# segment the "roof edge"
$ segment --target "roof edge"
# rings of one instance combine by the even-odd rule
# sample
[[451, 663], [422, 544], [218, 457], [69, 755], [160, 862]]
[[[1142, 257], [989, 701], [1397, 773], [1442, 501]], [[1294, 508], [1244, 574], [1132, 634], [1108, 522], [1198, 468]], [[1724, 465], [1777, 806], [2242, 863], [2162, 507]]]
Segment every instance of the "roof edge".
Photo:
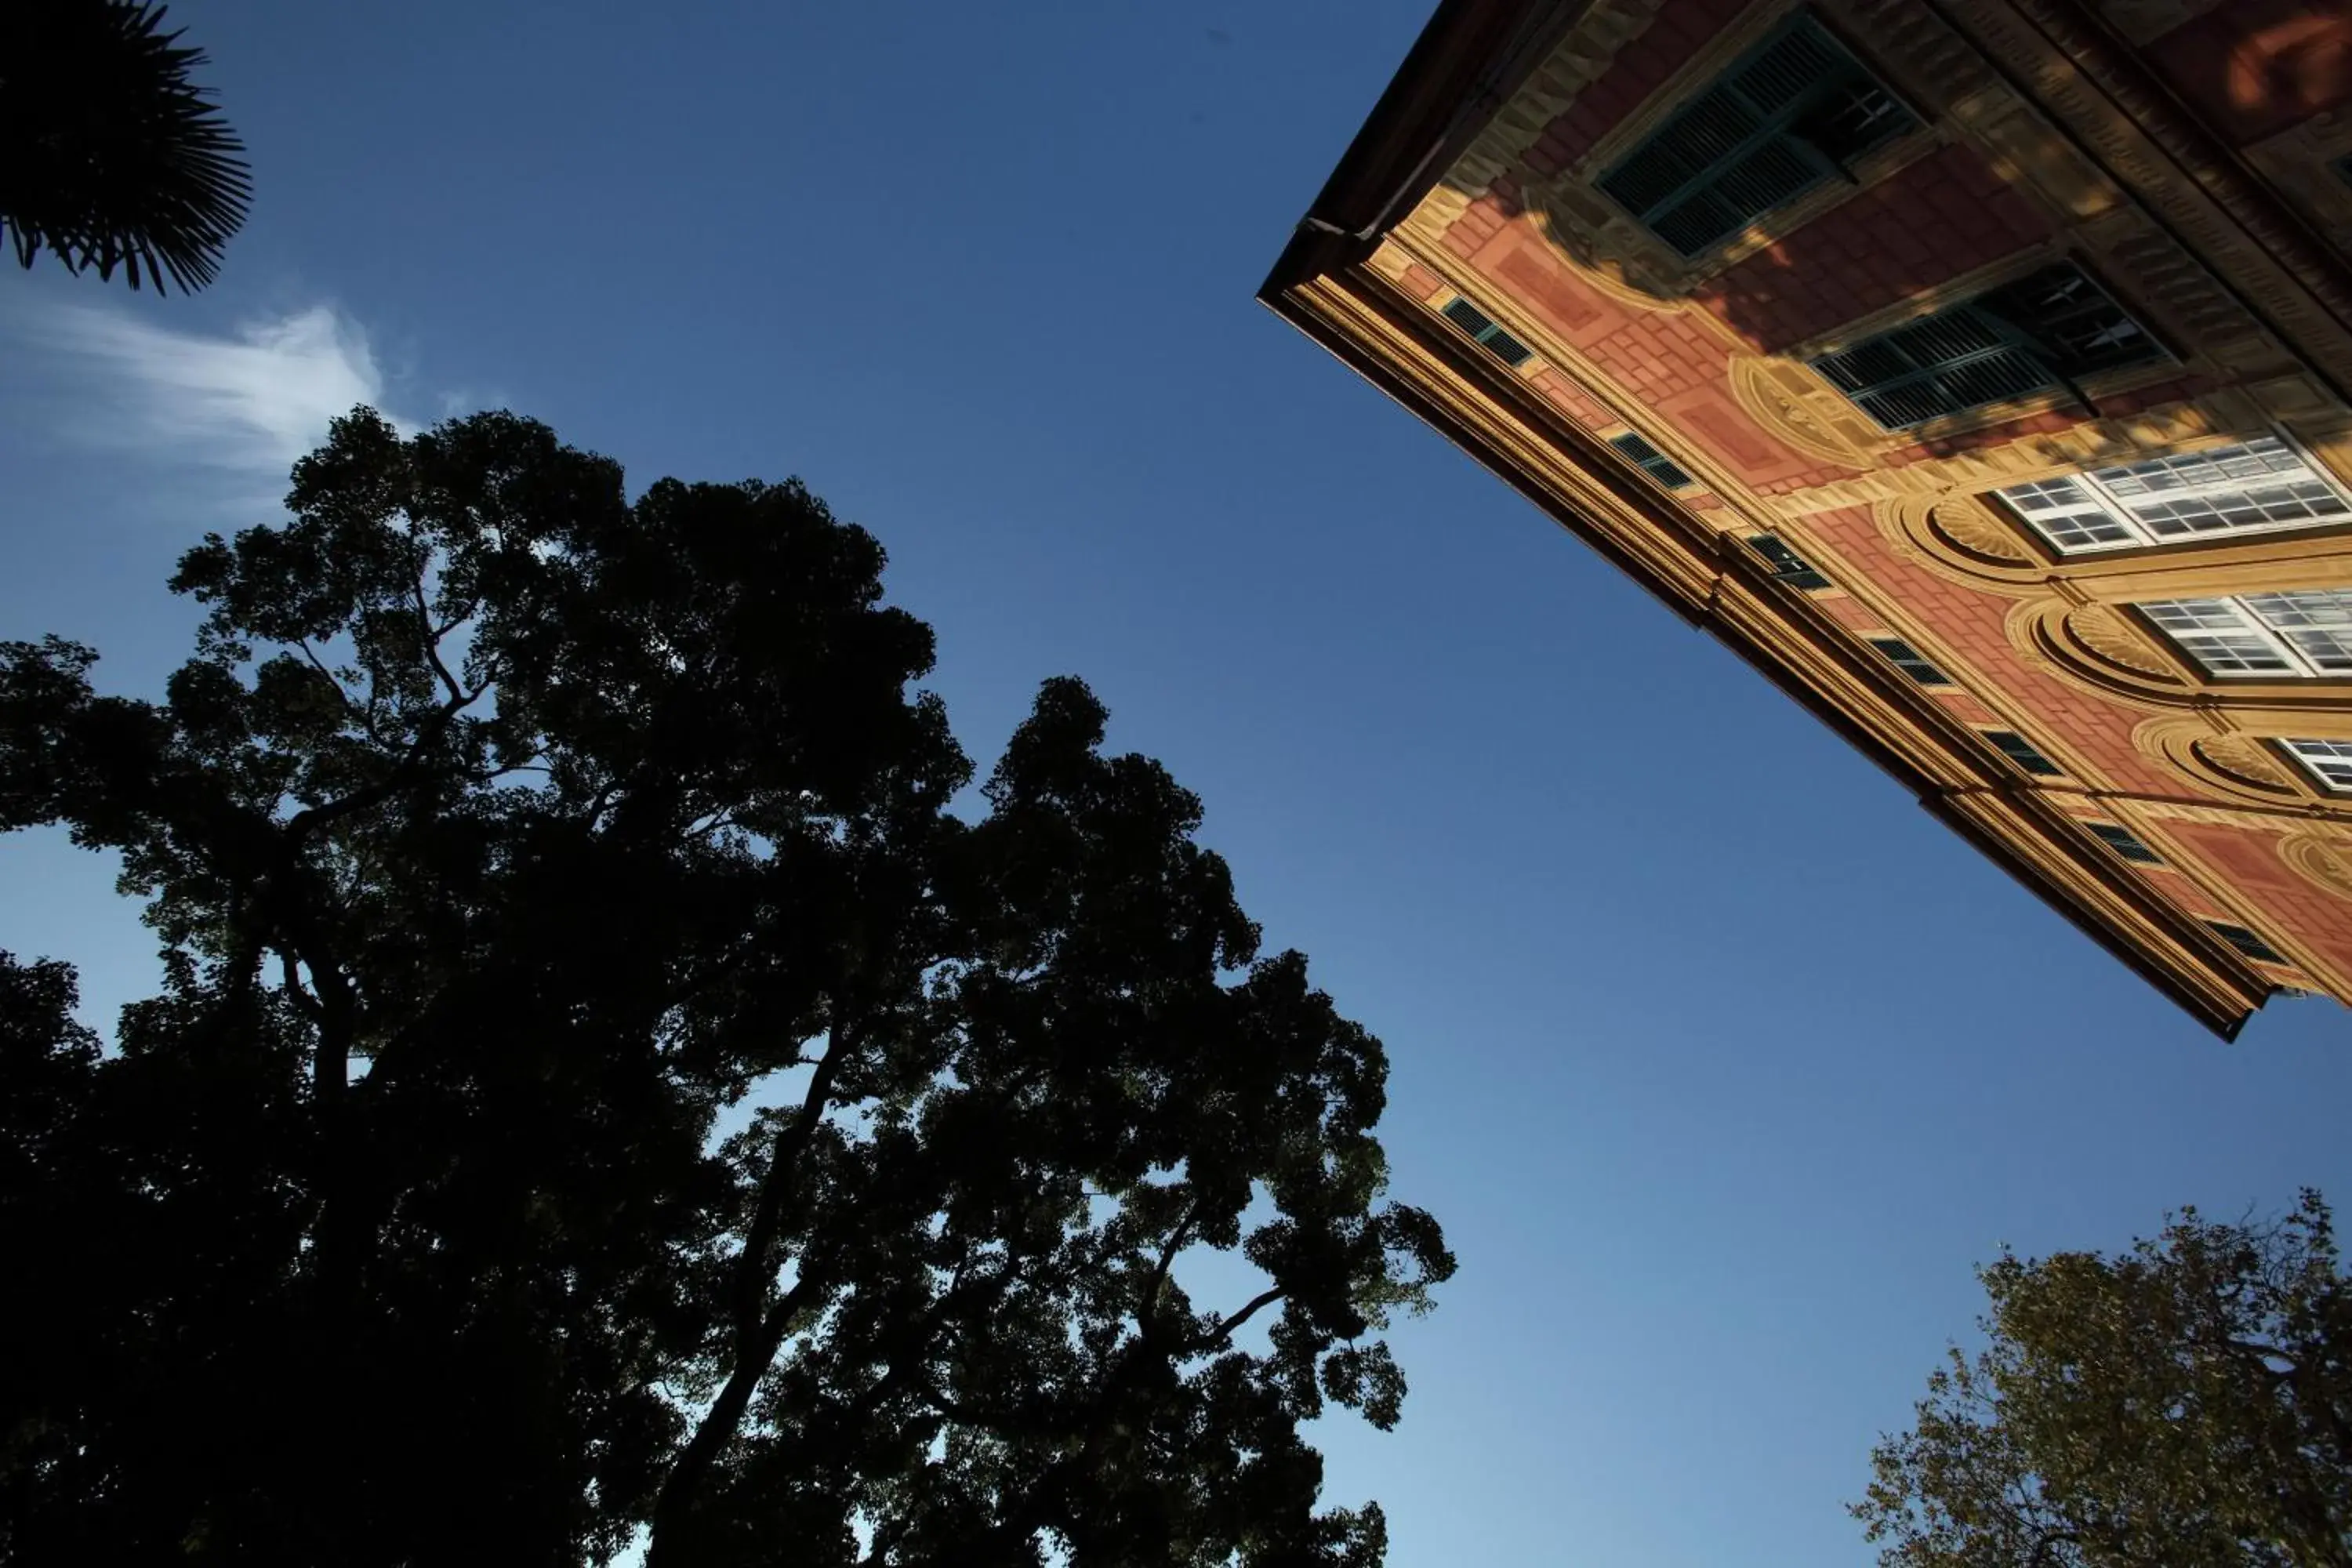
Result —
[[1288, 287], [1359, 260], [1444, 172], [1589, 8], [1587, 0], [1443, 0], [1295, 230], [1257, 296], [1269, 305]]

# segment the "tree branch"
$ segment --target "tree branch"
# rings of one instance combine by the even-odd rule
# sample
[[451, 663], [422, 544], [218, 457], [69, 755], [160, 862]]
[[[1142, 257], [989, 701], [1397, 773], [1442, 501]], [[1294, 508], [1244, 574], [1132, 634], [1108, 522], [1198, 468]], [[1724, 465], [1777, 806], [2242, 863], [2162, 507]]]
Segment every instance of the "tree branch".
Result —
[[1147, 1342], [1157, 1342], [1160, 1335], [1160, 1320], [1157, 1306], [1168, 1282], [1174, 1258], [1182, 1248], [1205, 1201], [1205, 1194], [1196, 1194], [1171, 1231], [1160, 1253], [1138, 1307], [1139, 1333]]
[[854, 1027], [836, 1022], [830, 1033], [826, 1049], [813, 1072], [797, 1115], [776, 1137], [752, 1224], [738, 1262], [733, 1292], [733, 1314], [740, 1353], [754, 1335], [775, 1270], [768, 1259], [781, 1225], [785, 1198], [802, 1154], [805, 1152], [825, 1110], [840, 1065], [854, 1047]]
[[649, 1568], [662, 1562], [666, 1538], [671, 1551], [689, 1550], [677, 1544], [719, 1452], [736, 1433], [756, 1389], [799, 1313], [827, 1287], [822, 1267], [807, 1260], [791, 1289], [770, 1305], [775, 1268], [772, 1255], [800, 1161], [825, 1111], [840, 1066], [856, 1047], [856, 1026], [837, 1017], [794, 1119], [777, 1134], [752, 1224], [737, 1263], [732, 1292], [733, 1355], [729, 1378], [666, 1478], [656, 1501], [646, 1560]]
[[314, 1023], [323, 1023], [323, 1010], [319, 1003], [302, 984], [299, 978], [298, 959], [289, 949], [280, 948], [278, 954], [281, 964], [284, 992], [299, 1009]]
[[478, 691], [465, 697], [465, 689], [450, 671], [439, 654], [439, 643], [447, 627], [436, 630], [426, 598], [424, 575], [420, 573], [413, 586], [414, 600], [419, 617], [419, 627], [422, 648], [432, 668], [444, 685], [453, 704], [461, 707], [480, 696]]
[[1285, 1299], [1287, 1293], [1284, 1288], [1275, 1287], [1261, 1293], [1231, 1316], [1220, 1321], [1207, 1343], [1212, 1345], [1223, 1342], [1264, 1308]]
[[2028, 1560], [2028, 1568], [2042, 1568], [2048, 1560], [2052, 1548], [2061, 1542], [2079, 1543], [2080, 1536], [2072, 1531], [2046, 1529], [2040, 1532]]
[[372, 721], [353, 701], [338, 677], [319, 658], [307, 638], [296, 638], [296, 645], [313, 669], [322, 677], [335, 692], [344, 711], [373, 739], [376, 734]]
[[759, 1383], [796, 1317], [828, 1287], [820, 1270], [808, 1269], [757, 1324], [751, 1354], [739, 1353], [725, 1384], [670, 1469], [656, 1499], [646, 1561], [649, 1568], [669, 1560], [667, 1552], [692, 1551], [679, 1542], [701, 1490], [723, 1446], [734, 1436]]

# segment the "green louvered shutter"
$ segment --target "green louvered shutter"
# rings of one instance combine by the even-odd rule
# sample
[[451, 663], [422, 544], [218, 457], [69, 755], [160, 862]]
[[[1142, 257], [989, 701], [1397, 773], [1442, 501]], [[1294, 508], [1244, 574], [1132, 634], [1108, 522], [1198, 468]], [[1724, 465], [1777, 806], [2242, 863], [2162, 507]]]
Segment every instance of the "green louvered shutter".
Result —
[[1516, 367], [1531, 357], [1531, 351], [1503, 329], [1466, 299], [1458, 297], [1443, 309], [1442, 314], [1508, 365]]
[[2162, 347], [2078, 268], [2063, 262], [1969, 300], [1815, 359], [1812, 366], [1885, 429], [1896, 430], [2071, 384], [2079, 376], [2166, 358]]
[[1800, 12], [1601, 176], [1598, 185], [1681, 255], [1695, 255], [1827, 179], [1839, 175], [1853, 158], [1916, 126], [1919, 121], [1812, 18]]
[[1610, 444], [1631, 459], [1667, 489], [1682, 489], [1693, 484], [1692, 477], [1637, 433], [1628, 433], [1611, 438]]

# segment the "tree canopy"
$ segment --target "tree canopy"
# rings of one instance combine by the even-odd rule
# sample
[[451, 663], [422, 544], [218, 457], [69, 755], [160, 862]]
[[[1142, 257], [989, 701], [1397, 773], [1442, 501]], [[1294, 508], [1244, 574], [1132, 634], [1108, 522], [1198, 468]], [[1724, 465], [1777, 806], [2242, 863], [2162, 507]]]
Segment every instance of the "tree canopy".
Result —
[[2159, 1237], [2116, 1257], [2069, 1252], [2035, 1261], [2007, 1255], [1979, 1272], [1990, 1297], [1989, 1347], [1972, 1359], [1956, 1349], [1932, 1378], [1914, 1430], [1885, 1440], [1874, 1453], [1875, 1479], [1853, 1510], [1887, 1568], [2336, 1568], [2352, 1562], [2352, 1302], [2324, 1201], [2307, 1191], [2297, 1209], [2274, 1222], [2213, 1223], [2185, 1208]]
[[[1201, 805], [1153, 761], [1104, 752], [1106, 710], [1076, 679], [1051, 679], [980, 787], [924, 678], [932, 633], [882, 596], [883, 550], [798, 484], [657, 482], [629, 501], [619, 468], [511, 415], [477, 415], [408, 438], [362, 409], [296, 468], [286, 518], [191, 550], [172, 584], [205, 610], [195, 650], [156, 702], [99, 694], [89, 648], [55, 638], [0, 645], [0, 829], [51, 824], [120, 857], [164, 955], [163, 991], [126, 1008], [110, 1046], [74, 1022], [73, 975], [54, 961], [0, 963], [0, 1252], [21, 1288], [0, 1294], [0, 1561], [385, 1563], [593, 1562], [644, 1540], [655, 1564], [1373, 1564], [1383, 1551], [1379, 1509], [1323, 1506], [1320, 1459], [1299, 1428], [1334, 1404], [1391, 1426], [1405, 1385], [1380, 1332], [1454, 1268], [1433, 1218], [1386, 1196], [1382, 1047], [1310, 983], [1302, 955], [1264, 952], [1221, 858], [1197, 843]], [[1223, 1253], [1249, 1289], [1198, 1301], [1196, 1257]]]
[[0, 10], [0, 223], [24, 268], [46, 249], [74, 272], [91, 268], [105, 280], [120, 268], [133, 290], [144, 280], [162, 292], [167, 279], [186, 292], [211, 282], [227, 241], [243, 224], [251, 191], [242, 144], [191, 76], [206, 57], [163, 28], [166, 7], [139, 0], [10, 0]]

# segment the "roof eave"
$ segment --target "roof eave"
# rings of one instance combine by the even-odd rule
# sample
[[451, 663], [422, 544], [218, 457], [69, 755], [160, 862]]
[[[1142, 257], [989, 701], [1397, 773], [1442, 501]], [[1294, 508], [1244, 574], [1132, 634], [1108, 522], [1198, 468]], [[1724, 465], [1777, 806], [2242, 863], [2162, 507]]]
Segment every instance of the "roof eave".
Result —
[[1299, 224], [1257, 295], [1268, 305], [1299, 282], [1345, 268], [1370, 253], [1384, 232], [1417, 203], [1588, 8], [1583, 0], [1443, 0]]

